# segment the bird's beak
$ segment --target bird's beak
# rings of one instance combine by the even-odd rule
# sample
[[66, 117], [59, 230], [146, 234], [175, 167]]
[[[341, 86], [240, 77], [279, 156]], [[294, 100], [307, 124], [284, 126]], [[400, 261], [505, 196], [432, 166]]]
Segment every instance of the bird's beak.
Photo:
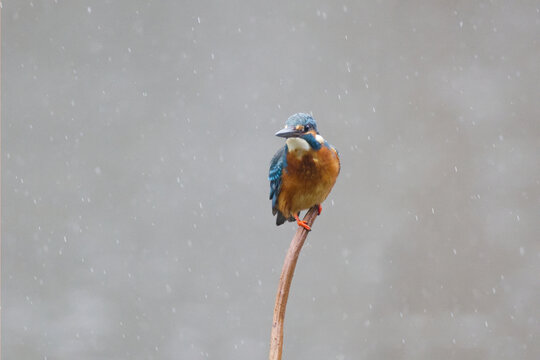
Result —
[[286, 138], [298, 136], [303, 133], [302, 132], [302, 131], [295, 129], [297, 128], [290, 127], [286, 127], [275, 133], [275, 136]]

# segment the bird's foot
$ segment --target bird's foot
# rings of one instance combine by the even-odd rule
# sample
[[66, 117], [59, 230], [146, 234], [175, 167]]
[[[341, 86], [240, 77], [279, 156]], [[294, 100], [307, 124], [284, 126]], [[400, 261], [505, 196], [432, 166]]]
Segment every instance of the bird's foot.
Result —
[[302, 227], [308, 231], [311, 231], [311, 227], [306, 223], [308, 222], [299, 219], [298, 215], [295, 214], [294, 217], [298, 225], [298, 226]]
[[318, 215], [320, 215], [322, 211], [322, 207], [319, 203], [318, 208]]

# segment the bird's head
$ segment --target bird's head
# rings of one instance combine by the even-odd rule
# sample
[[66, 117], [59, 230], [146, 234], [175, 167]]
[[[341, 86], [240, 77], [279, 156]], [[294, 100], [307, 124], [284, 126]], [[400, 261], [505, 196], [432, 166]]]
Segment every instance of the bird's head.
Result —
[[289, 117], [287, 121], [284, 128], [279, 131], [274, 135], [285, 138], [296, 137], [301, 137], [309, 133], [314, 136], [318, 134], [317, 125], [315, 121], [311, 115], [303, 113], [298, 113]]
[[324, 143], [324, 139], [319, 134], [316, 123], [311, 115], [303, 113], [298, 113], [289, 117], [284, 128], [277, 132], [275, 135], [279, 137], [287, 138], [287, 144], [291, 147], [298, 147], [303, 148], [307, 145], [316, 150], [320, 149], [322, 144]]

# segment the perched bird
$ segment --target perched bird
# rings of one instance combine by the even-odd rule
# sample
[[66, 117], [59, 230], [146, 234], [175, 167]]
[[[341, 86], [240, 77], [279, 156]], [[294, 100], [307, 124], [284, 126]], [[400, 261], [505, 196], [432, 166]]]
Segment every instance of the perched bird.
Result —
[[298, 218], [301, 210], [309, 209], [315, 205], [319, 205], [319, 215], [322, 209], [321, 204], [326, 198], [334, 185], [340, 170], [340, 163], [338, 153], [318, 132], [316, 123], [312, 116], [304, 113], [298, 113], [289, 117], [284, 128], [274, 135], [288, 139], [284, 147], [277, 151], [271, 161], [269, 172], [270, 190], [270, 197], [273, 215], [277, 215], [276, 224], [280, 225], [287, 221], [297, 221], [298, 225], [311, 230], [308, 224]]

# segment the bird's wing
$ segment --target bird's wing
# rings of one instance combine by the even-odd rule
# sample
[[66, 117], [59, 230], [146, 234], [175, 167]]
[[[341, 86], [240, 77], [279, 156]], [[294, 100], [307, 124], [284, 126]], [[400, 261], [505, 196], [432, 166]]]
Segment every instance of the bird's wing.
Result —
[[276, 152], [271, 161], [270, 165], [269, 174], [268, 178], [270, 182], [270, 195], [269, 197], [272, 201], [272, 211], [275, 216], [277, 209], [276, 205], [280, 190], [281, 186], [281, 178], [283, 170], [286, 166], [287, 162], [286, 158], [287, 152], [287, 145]]

